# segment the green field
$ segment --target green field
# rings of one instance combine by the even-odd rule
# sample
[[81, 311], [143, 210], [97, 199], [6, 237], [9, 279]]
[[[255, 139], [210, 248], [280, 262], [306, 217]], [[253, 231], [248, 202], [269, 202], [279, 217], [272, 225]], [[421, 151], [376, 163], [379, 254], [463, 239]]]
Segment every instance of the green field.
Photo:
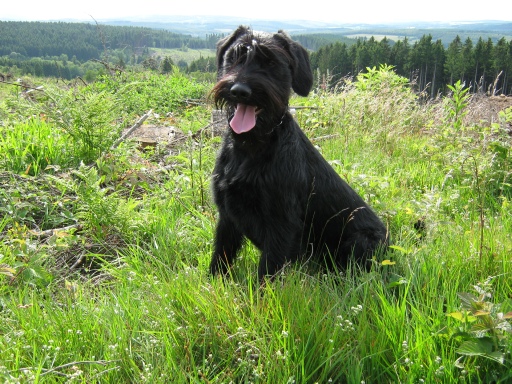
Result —
[[[198, 84], [177, 72], [172, 76], [143, 72], [104, 77], [88, 85], [65, 86], [32, 79], [33, 84], [46, 86], [35, 95], [3, 91], [0, 109], [0, 381], [8, 383], [363, 383], [510, 383], [512, 379], [512, 194], [511, 109], [499, 113], [493, 121], [467, 118], [479, 105], [460, 84], [453, 87], [451, 96], [435, 102], [419, 100], [406, 81], [386, 67], [359, 76], [357, 80], [329, 93], [317, 88], [309, 97], [292, 99], [301, 127], [339, 174], [366, 199], [390, 229], [394, 247], [366, 273], [355, 268], [331, 273], [309, 264], [291, 265], [275, 280], [260, 290], [256, 275], [258, 251], [248, 243], [229, 277], [211, 279], [207, 274], [217, 213], [210, 196], [210, 177], [220, 140], [207, 129], [212, 107], [206, 96], [212, 84]], [[184, 134], [179, 140], [162, 142], [148, 152], [129, 140], [113, 146], [121, 132], [150, 110], [154, 110], [145, 125], [174, 126]]]
[[192, 62], [202, 57], [206, 58], [210, 57], [215, 58], [215, 50], [203, 49], [162, 49], [152, 48], [151, 51], [154, 55], [161, 57], [170, 56], [173, 62], [177, 64], [181, 61], [186, 62], [188, 66]]

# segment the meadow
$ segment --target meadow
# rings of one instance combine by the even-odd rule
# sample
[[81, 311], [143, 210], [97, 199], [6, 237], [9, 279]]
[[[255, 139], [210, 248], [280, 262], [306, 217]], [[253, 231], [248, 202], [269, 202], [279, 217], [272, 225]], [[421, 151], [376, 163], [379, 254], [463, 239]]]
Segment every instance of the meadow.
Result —
[[186, 49], [188, 48], [176, 49], [152, 48], [151, 51], [155, 53], [153, 54], [160, 57], [170, 57], [174, 63], [184, 62], [189, 65], [192, 62], [201, 58], [215, 57], [215, 49]]
[[[474, 114], [483, 96], [470, 95], [461, 83], [452, 84], [450, 95], [431, 101], [413, 92], [408, 80], [396, 75], [390, 67], [380, 67], [333, 87], [318, 87], [309, 97], [292, 99], [300, 126], [334, 168], [365, 198], [388, 226], [394, 244], [384, 259], [374, 259], [372, 270], [325, 271], [321, 266], [306, 264], [289, 265], [276, 280], [260, 288], [255, 274], [259, 252], [249, 242], [228, 278], [209, 278], [207, 271], [212, 249], [216, 212], [209, 189], [210, 176], [221, 138], [211, 133], [210, 116], [213, 107], [207, 96], [212, 84], [195, 82], [177, 71], [166, 76], [147, 72], [128, 72], [102, 77], [90, 84], [31, 79], [26, 81], [42, 89], [28, 92], [11, 85], [1, 85], [0, 121], [0, 381], [7, 383], [171, 383], [510, 383], [512, 379], [512, 193], [511, 108], [492, 114]], [[185, 135], [178, 141], [160, 142], [155, 148], [141, 150], [135, 141], [117, 142], [122, 131], [152, 109], [146, 124], [177, 127]]]

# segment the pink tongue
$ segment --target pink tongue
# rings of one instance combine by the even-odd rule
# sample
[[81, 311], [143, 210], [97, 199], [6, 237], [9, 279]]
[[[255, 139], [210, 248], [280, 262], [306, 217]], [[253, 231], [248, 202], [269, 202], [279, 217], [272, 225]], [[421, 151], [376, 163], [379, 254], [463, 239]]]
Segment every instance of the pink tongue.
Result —
[[231, 128], [238, 134], [246, 132], [252, 129], [256, 124], [256, 107], [243, 104], [238, 104], [235, 112], [234, 116], [230, 122]]

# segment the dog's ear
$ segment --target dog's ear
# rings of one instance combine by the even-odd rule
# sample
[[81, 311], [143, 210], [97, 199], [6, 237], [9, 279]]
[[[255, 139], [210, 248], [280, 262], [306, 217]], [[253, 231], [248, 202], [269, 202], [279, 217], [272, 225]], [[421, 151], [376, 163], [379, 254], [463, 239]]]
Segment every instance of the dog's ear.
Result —
[[304, 48], [299, 44], [295, 42], [283, 31], [279, 30], [275, 37], [285, 44], [283, 46], [289, 53], [292, 60], [291, 66], [292, 70], [292, 88], [299, 96], [307, 96], [311, 89], [313, 84], [313, 76], [310, 64], [309, 55], [305, 48]]
[[242, 35], [251, 33], [249, 28], [242, 25], [240, 25], [232, 34], [227, 36], [220, 40], [217, 44], [216, 61], [217, 59], [217, 78], [220, 79], [222, 72], [222, 66], [224, 58], [224, 55], [230, 46]]

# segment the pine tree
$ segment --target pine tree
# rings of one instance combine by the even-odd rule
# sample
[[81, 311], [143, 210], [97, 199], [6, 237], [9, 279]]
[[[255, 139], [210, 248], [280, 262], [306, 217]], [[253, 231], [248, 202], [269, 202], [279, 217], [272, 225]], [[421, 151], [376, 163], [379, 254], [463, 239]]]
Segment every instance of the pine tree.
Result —
[[397, 74], [404, 76], [408, 76], [406, 72], [406, 68], [410, 49], [409, 43], [406, 37], [403, 41], [401, 40], [398, 41], [392, 46], [390, 54], [390, 64], [394, 65], [396, 69]]
[[463, 44], [461, 52], [462, 62], [462, 77], [459, 79], [463, 82], [466, 82], [466, 80], [470, 80], [472, 72], [473, 72], [475, 65], [474, 52], [472, 40], [468, 37], [465, 41], [464, 46]]
[[455, 39], [451, 42], [446, 52], [446, 56], [445, 71], [449, 78], [449, 83], [452, 84], [457, 80], [462, 78], [463, 71], [462, 54], [462, 43], [460, 37], [457, 35]]
[[443, 77], [443, 67], [445, 60], [445, 52], [444, 47], [441, 40], [438, 39], [432, 47], [433, 64], [434, 66], [432, 72], [431, 88], [431, 92], [430, 96], [432, 100], [433, 99], [441, 86], [437, 86], [438, 81], [442, 85]]
[[[480, 37], [474, 49], [474, 71], [473, 84], [474, 82], [473, 93], [478, 91], [483, 92], [486, 87], [486, 77], [489, 67], [490, 52], [488, 52], [488, 44]], [[491, 45], [492, 47], [492, 40]]]
[[173, 64], [173, 63], [172, 59], [168, 56], [166, 56], [163, 61], [161, 67], [161, 72], [165, 74], [172, 72]]
[[508, 74], [512, 71], [512, 54], [511, 52], [512, 44], [507, 43], [506, 39], [503, 37], [498, 41], [494, 47], [492, 54], [492, 63], [495, 76], [494, 84], [492, 93], [495, 94], [499, 91], [503, 94], [507, 93]]

